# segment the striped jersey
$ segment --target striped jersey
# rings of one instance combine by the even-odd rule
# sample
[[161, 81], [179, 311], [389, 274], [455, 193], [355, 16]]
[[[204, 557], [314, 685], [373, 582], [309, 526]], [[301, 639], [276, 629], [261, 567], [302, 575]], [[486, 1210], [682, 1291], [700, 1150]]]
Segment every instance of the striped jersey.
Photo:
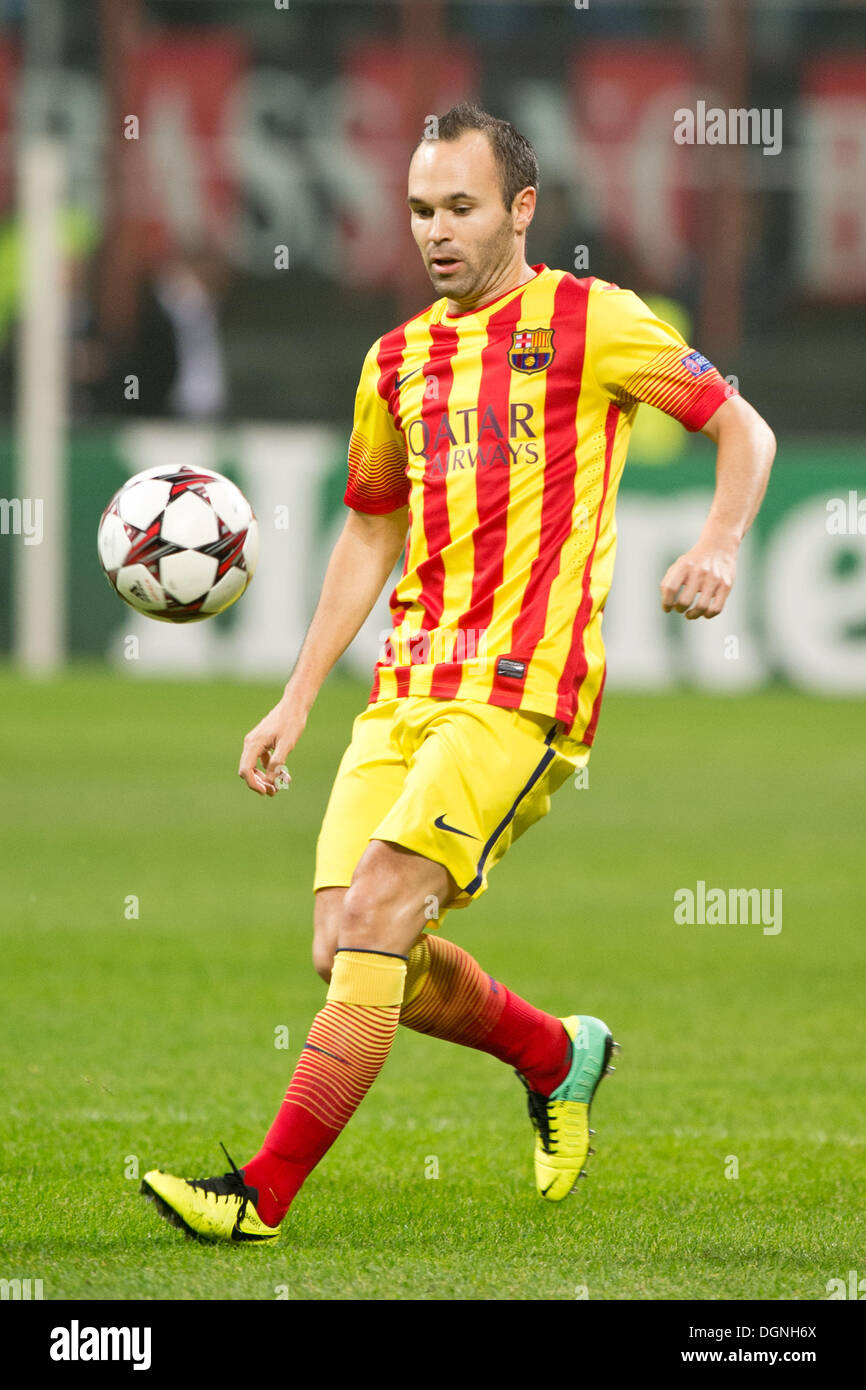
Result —
[[534, 278], [474, 311], [450, 315], [446, 297], [380, 338], [366, 355], [356, 398], [345, 503], [362, 513], [383, 514], [408, 506], [408, 537], [401, 577], [391, 597], [392, 630], [376, 665], [370, 701], [411, 695], [472, 699], [553, 716], [576, 740], [593, 743], [606, 673], [601, 617], [611, 584], [616, 543], [615, 501], [638, 404], [645, 401], [675, 417], [689, 430], [698, 431], [735, 388], [633, 292], [594, 277], [581, 278], [537, 264]]

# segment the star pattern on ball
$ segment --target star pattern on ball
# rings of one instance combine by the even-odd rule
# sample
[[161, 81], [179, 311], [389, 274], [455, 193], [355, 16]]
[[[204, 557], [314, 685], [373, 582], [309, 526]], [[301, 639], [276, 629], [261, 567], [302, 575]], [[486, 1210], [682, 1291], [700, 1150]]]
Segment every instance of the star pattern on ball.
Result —
[[123, 600], [150, 617], [176, 623], [195, 621], [225, 610], [244, 592], [254, 572], [258, 553], [258, 526], [251, 507], [236, 485], [222, 475], [184, 465], [178, 468], [150, 469], [132, 478], [116, 493], [102, 515], [98, 537], [99, 556], [107, 578]]

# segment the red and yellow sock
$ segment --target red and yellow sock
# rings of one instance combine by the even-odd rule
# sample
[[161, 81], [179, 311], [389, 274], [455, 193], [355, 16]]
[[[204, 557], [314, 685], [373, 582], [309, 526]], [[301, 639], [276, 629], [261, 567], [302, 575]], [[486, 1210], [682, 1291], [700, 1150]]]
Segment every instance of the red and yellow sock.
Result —
[[262, 1220], [273, 1227], [283, 1219], [303, 1181], [332, 1145], [378, 1075], [391, 1048], [399, 1020], [407, 969], [407, 958], [378, 952], [338, 950], [325, 1006], [315, 1018], [283, 1103], [258, 1154], [243, 1167], [244, 1181], [259, 1190], [257, 1209]]
[[412, 1030], [489, 1053], [520, 1071], [533, 1090], [549, 1096], [569, 1072], [572, 1044], [560, 1020], [534, 1007], [486, 974], [466, 951], [444, 938], [427, 934], [413, 946], [409, 956], [406, 987], [399, 1022]]

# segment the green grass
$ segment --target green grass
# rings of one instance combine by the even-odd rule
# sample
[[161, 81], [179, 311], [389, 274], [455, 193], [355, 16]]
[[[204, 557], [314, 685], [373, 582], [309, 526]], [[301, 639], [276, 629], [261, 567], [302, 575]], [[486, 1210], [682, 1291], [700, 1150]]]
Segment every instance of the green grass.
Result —
[[[270, 803], [251, 796], [234, 775], [242, 737], [274, 700], [274, 688], [129, 682], [84, 671], [55, 684], [28, 684], [0, 673], [0, 832], [4, 862], [0, 1062], [5, 1111], [0, 1197], [3, 1277], [42, 1278], [46, 1299], [273, 1299], [282, 1287], [292, 1299], [572, 1299], [583, 1284], [592, 1299], [824, 1299], [827, 1280], [864, 1267], [864, 1009], [862, 705], [772, 693], [752, 699], [608, 696], [587, 790], [561, 789], [550, 817], [511, 850], [479, 904], [447, 919], [446, 930], [508, 986], [555, 1013], [586, 1011], [606, 1017], [624, 1045], [617, 1075], [602, 1086], [592, 1113], [598, 1153], [577, 1196], [551, 1207], [534, 1196], [530, 1133], [517, 1080], [493, 1058], [401, 1031], [385, 1070], [346, 1131], [301, 1192], [275, 1249], [217, 1248], [185, 1240], [140, 1198], [131, 1172], [158, 1165], [197, 1176], [224, 1170], [220, 1138], [240, 1164], [253, 1153], [278, 1104], [323, 989], [309, 964], [314, 842], [334, 772], [365, 690], [347, 682], [329, 684], [292, 762], [293, 790]], [[770, 937], [758, 926], [676, 926], [672, 894], [701, 878], [710, 886], [783, 888], [783, 931]], [[290, 1029], [289, 1051], [273, 1046], [280, 1025]], [[139, 898], [139, 919], [124, 917], [129, 894]]]

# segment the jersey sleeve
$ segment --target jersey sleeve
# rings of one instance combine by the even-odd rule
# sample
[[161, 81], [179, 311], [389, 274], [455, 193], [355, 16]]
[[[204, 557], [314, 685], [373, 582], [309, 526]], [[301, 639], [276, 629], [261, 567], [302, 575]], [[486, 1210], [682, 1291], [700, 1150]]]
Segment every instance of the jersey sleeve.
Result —
[[348, 482], [344, 497], [345, 504], [354, 510], [371, 514], [384, 514], [400, 509], [408, 503], [410, 488], [405, 443], [379, 387], [382, 375], [378, 358], [378, 341], [368, 353], [363, 366], [355, 401], [353, 427], [348, 450]]
[[634, 292], [601, 281], [590, 306], [589, 345], [590, 360], [598, 385], [616, 402], [627, 409], [639, 402], [650, 404], [677, 419], [689, 431], [699, 431], [725, 400], [738, 393], [705, 356], [689, 347], [677, 330], [660, 318]]

